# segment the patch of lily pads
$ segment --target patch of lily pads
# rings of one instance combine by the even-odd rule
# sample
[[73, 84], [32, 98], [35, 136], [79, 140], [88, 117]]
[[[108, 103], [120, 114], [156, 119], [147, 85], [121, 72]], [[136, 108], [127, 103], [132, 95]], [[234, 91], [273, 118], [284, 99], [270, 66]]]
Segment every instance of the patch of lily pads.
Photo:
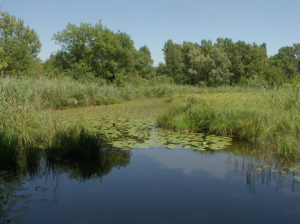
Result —
[[170, 149], [177, 148], [189, 148], [201, 151], [210, 150], [218, 150], [226, 148], [227, 146], [231, 145], [232, 137], [210, 135], [206, 136], [202, 133], [176, 133], [160, 129], [155, 129], [152, 119], [141, 119], [119, 118], [111, 116], [105, 116], [107, 117], [102, 117], [96, 125], [90, 123], [86, 124], [86, 127], [96, 130], [108, 139], [108, 144], [112, 147], [124, 150], [129, 150], [133, 148], [144, 148], [164, 146]]
[[232, 144], [232, 138], [227, 136], [205, 135], [202, 133], [183, 133], [171, 132], [168, 130], [156, 129], [154, 125], [154, 117], [141, 117], [134, 114], [132, 115], [116, 113], [113, 110], [96, 115], [87, 116], [81, 121], [85, 126], [85, 127], [93, 131], [101, 133], [107, 140], [107, 148], [110, 149], [129, 150], [133, 148], [146, 148], [163, 146], [170, 149], [177, 148], [187, 148], [201, 151], [212, 150], [217, 151], [225, 148]]

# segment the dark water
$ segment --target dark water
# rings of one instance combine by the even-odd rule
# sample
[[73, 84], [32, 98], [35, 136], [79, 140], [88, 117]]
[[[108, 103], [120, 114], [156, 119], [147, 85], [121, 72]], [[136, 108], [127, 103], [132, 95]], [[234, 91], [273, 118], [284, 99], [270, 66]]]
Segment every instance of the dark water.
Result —
[[[2, 176], [2, 202], [2, 214], [1, 221], [10, 220], [14, 223], [74, 223], [78, 224], [93, 223], [238, 223], [300, 223], [300, 194], [298, 173], [290, 171], [288, 167], [281, 167], [273, 161], [269, 162], [256, 159], [242, 153], [238, 156], [229, 148], [221, 151], [201, 152], [188, 149], [169, 149], [162, 147], [151, 147], [147, 149], [134, 149], [129, 152], [119, 152], [108, 156], [99, 164], [89, 164], [89, 168], [78, 164], [65, 165], [59, 164], [43, 164], [39, 170], [34, 173], [21, 175], [11, 178], [13, 172]], [[9, 208], [4, 202], [3, 196], [9, 188], [4, 186], [3, 182], [15, 181], [15, 185], [19, 185], [18, 189], [12, 188], [10, 200], [11, 204], [10, 213], [7, 212]]]

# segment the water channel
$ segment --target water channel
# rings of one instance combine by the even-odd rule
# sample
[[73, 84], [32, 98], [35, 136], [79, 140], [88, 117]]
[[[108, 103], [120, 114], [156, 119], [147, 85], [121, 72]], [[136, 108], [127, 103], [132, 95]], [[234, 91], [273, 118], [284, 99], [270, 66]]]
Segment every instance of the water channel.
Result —
[[[230, 144], [215, 145], [214, 136], [208, 137], [201, 134], [195, 134], [187, 141], [185, 135], [170, 133], [166, 134], [156, 129], [151, 122], [142, 119], [141, 126], [136, 123], [137, 129], [125, 132], [127, 143], [122, 139], [112, 143], [112, 149], [103, 154], [103, 159], [97, 163], [53, 163], [42, 160], [40, 167], [34, 170], [28, 171], [21, 170], [13, 167], [0, 171], [0, 223], [74, 223], [78, 224], [93, 223], [225, 223], [296, 223], [300, 221], [300, 167], [297, 162], [287, 163], [260, 154], [250, 145], [241, 141], [229, 140]], [[123, 123], [129, 122], [127, 117], [114, 123], [100, 119], [113, 127], [117, 128], [118, 132], [90, 123], [91, 127], [114, 136], [119, 139], [123, 129], [131, 129]], [[195, 139], [201, 139], [200, 144], [211, 144], [211, 147], [199, 147], [199, 142], [195, 144]], [[81, 109], [76, 116], [80, 120], [84, 119], [79, 116]]]

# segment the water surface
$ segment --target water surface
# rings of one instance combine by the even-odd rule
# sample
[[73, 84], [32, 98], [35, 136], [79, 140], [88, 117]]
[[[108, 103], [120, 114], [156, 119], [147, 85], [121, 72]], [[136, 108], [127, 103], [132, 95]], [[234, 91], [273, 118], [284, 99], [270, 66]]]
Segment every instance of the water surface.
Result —
[[154, 128], [153, 123], [158, 113], [170, 106], [165, 99], [147, 99], [147, 101], [129, 102], [125, 104], [97, 107], [79, 108], [62, 111], [55, 111], [57, 117], [67, 124], [83, 123], [90, 129], [105, 134], [113, 149], [105, 152], [100, 161], [94, 163], [65, 161], [58, 163], [43, 161], [39, 167], [27, 171], [24, 166], [0, 167], [0, 223], [54, 223], [58, 224], [73, 223], [77, 224], [94, 223], [147, 223], [151, 224], [200, 223], [300, 223], [300, 190], [299, 186], [300, 176], [300, 167], [298, 161], [288, 162], [267, 157], [264, 152], [248, 144], [231, 140], [226, 137], [220, 140], [213, 136], [208, 137], [201, 134], [180, 134], [161, 132]]
[[[21, 199], [16, 201], [12, 211], [8, 218], [17, 223], [76, 223], [80, 224], [89, 223], [273, 223], [300, 222], [300, 207], [298, 179], [298, 173], [273, 163], [271, 167], [269, 162], [256, 159], [245, 154], [237, 155], [233, 153], [234, 145], [222, 151], [199, 151], [183, 148], [169, 149], [165, 147], [150, 147], [146, 149], [135, 148], [128, 152], [120, 151], [111, 157], [107, 156], [106, 163], [101, 164], [101, 168], [94, 166], [87, 168], [80, 168], [78, 164], [67, 165], [57, 164], [48, 165], [44, 164], [38, 175], [32, 176], [28, 174], [21, 184], [21, 188], [15, 191], [15, 195], [21, 195]], [[5, 175], [2, 180], [9, 177]]]

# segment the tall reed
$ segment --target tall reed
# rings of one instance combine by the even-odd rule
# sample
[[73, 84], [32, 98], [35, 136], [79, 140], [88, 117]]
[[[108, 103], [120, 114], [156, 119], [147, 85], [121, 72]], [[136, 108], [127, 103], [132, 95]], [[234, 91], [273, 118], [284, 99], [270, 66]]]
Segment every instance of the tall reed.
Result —
[[300, 157], [300, 116], [299, 111], [300, 107], [299, 96], [299, 88], [277, 88], [273, 89], [247, 92], [227, 93], [213, 93], [194, 95], [189, 97], [173, 99], [174, 107], [169, 111], [160, 115], [157, 119], [157, 126], [178, 131], [183, 130], [213, 133], [220, 135], [235, 135], [237, 138], [246, 140], [254, 143], [259, 147], [265, 148], [274, 152], [279, 156], [286, 157]]
[[45, 154], [48, 159], [55, 159], [88, 160], [98, 160], [101, 156], [101, 151], [103, 148], [105, 143], [103, 137], [98, 133], [93, 133], [89, 131], [83, 127], [78, 126], [74, 126], [64, 130], [56, 130], [56, 131], [49, 145], [45, 150]]

